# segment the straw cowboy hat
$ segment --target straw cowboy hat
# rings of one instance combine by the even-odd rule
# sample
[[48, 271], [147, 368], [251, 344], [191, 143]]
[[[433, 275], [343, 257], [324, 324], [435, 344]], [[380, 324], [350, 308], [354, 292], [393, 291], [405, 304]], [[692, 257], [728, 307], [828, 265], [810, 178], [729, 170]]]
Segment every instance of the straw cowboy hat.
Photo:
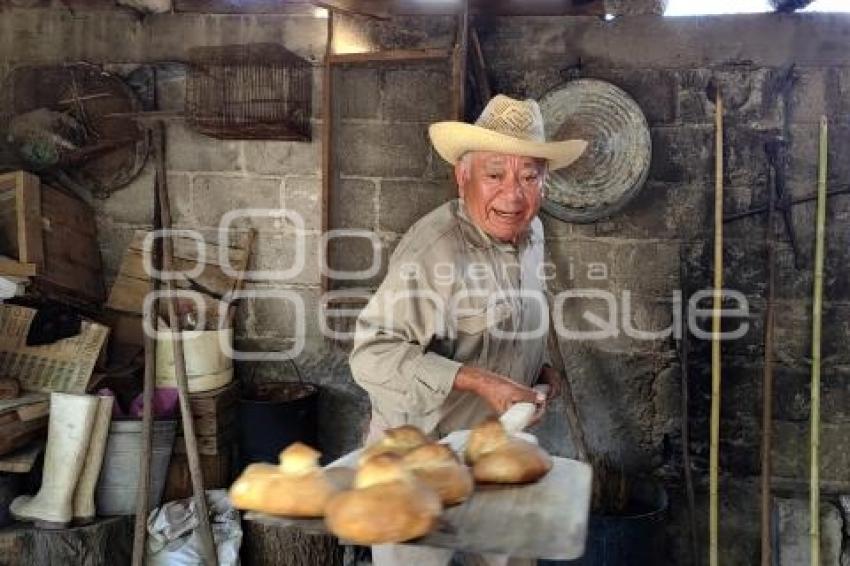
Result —
[[587, 142], [583, 140], [573, 140], [546, 142], [543, 118], [537, 102], [530, 99], [522, 101], [498, 94], [488, 103], [475, 124], [452, 121], [433, 123], [429, 129], [431, 141], [439, 155], [453, 165], [466, 153], [472, 151], [487, 151], [547, 159], [550, 170], [563, 169], [579, 158], [587, 146]]

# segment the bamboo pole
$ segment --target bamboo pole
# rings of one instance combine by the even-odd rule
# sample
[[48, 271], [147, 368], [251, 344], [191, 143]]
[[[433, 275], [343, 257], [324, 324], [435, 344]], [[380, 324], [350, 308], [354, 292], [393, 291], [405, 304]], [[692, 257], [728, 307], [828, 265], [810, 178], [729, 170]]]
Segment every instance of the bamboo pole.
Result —
[[811, 454], [810, 489], [810, 508], [811, 566], [820, 566], [820, 527], [819, 514], [820, 504], [819, 481], [819, 447], [820, 401], [821, 344], [823, 279], [825, 246], [826, 202], [826, 183], [828, 152], [828, 126], [826, 117], [822, 115], [820, 123], [817, 214], [816, 219], [816, 244], [813, 274], [813, 288], [811, 402], [810, 446]]
[[712, 384], [710, 434], [710, 477], [709, 481], [710, 501], [709, 534], [709, 558], [710, 566], [718, 566], [718, 489], [720, 412], [721, 398], [721, 345], [720, 341], [723, 275], [723, 107], [721, 94], [718, 88], [716, 95], [715, 184], [715, 227], [714, 250], [714, 287], [712, 325], [712, 347], [711, 351], [712, 367]]

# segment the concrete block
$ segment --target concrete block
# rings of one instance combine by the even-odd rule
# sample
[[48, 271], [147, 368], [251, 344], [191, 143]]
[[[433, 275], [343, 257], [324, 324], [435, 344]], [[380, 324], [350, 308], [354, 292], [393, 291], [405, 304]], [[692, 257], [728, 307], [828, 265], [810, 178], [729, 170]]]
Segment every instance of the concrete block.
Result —
[[384, 120], [393, 121], [418, 121], [429, 122], [451, 118], [451, 78], [448, 66], [443, 61], [438, 65], [430, 65], [423, 69], [418, 66], [414, 69], [409, 68], [389, 69], [384, 72], [381, 80], [383, 93], [381, 115]]
[[[282, 181], [278, 179], [235, 177], [212, 175], [199, 175], [194, 177], [192, 185], [192, 195], [194, 205], [193, 216], [198, 226], [217, 227], [224, 214], [241, 209], [262, 209], [277, 210], [283, 208], [281, 193]], [[269, 218], [256, 217], [235, 222], [234, 227], [252, 226], [256, 228], [273, 231], [281, 228], [280, 222]]]
[[[779, 477], [795, 479], [805, 484], [809, 473], [809, 458], [800, 456], [809, 453], [810, 432], [808, 419], [801, 422], [774, 421], [774, 474]], [[821, 426], [820, 434], [821, 448], [821, 480], [825, 482], [835, 482], [846, 492], [850, 485], [850, 451], [845, 424], [824, 423]]]
[[251, 297], [248, 302], [251, 314], [247, 321], [247, 327], [255, 336], [290, 339], [301, 337], [306, 345], [309, 337], [310, 343], [319, 338], [317, 317], [319, 311], [318, 292], [310, 289], [287, 289], [271, 286], [247, 284], [246, 289], [256, 290], [261, 293], [266, 292], [268, 296]]
[[380, 184], [379, 201], [379, 226], [381, 230], [399, 233], [404, 233], [418, 220], [442, 204], [457, 197], [455, 188], [447, 183], [434, 183], [414, 181], [404, 181], [382, 180]]
[[342, 175], [373, 177], [420, 177], [427, 170], [430, 153], [430, 143], [427, 138], [427, 127], [423, 124], [344, 123], [339, 128], [335, 146], [339, 170]]
[[678, 183], [710, 179], [713, 174], [714, 163], [713, 130], [709, 128], [695, 128], [691, 127], [675, 128], [652, 128], [653, 155], [648, 179], [655, 181]]
[[305, 230], [321, 230], [321, 220], [322, 208], [321, 199], [322, 183], [320, 177], [297, 177], [291, 176], [284, 179], [284, 208], [300, 215], [303, 221]]
[[681, 122], [689, 124], [713, 124], [715, 119], [715, 100], [710, 85], [719, 86], [723, 97], [724, 109], [724, 117], [727, 125], [752, 126], [762, 128], [781, 127], [783, 112], [783, 103], [782, 92], [784, 75], [776, 70], [751, 66], [742, 66], [728, 69], [696, 68], [679, 71], [679, 101]]
[[220, 140], [205, 136], [189, 129], [183, 124], [178, 122], [168, 123], [167, 132], [168, 137], [166, 148], [168, 169], [174, 171], [240, 171], [240, 142]]
[[338, 116], [342, 119], [377, 119], [381, 102], [381, 92], [378, 69], [369, 67], [342, 67], [334, 70], [334, 97], [337, 104]]
[[538, 100], [551, 90], [559, 87], [566, 81], [567, 75], [561, 67], [548, 66], [530, 68], [524, 67], [499, 69], [498, 72], [490, 72], [491, 87], [493, 92], [502, 93], [517, 98], [531, 98]]
[[582, 77], [599, 79], [610, 82], [627, 92], [635, 101], [641, 109], [651, 126], [674, 123], [677, 117], [678, 93], [678, 78], [674, 72], [661, 69], [644, 69], [640, 70], [599, 68], [592, 67], [582, 72]]
[[[780, 566], [795, 566], [811, 563], [811, 548], [809, 502], [805, 499], [795, 499], [777, 498], [775, 502], [777, 513], [778, 538], [779, 542], [778, 562]], [[840, 566], [843, 532], [843, 520], [839, 510], [833, 503], [825, 502], [820, 505], [820, 565], [825, 566]]]
[[[290, 232], [259, 232], [256, 237], [253, 266], [256, 271], [280, 272], [281, 276], [273, 274], [264, 281], [276, 285], [290, 285], [294, 284], [305, 285], [319, 285], [321, 281], [319, 260], [320, 236], [314, 235], [302, 234], [300, 238]], [[293, 276], [281, 277], [284, 272], [292, 270], [296, 265], [297, 257], [300, 253], [302, 266]]]
[[320, 123], [312, 124], [313, 138], [311, 142], [268, 141], [244, 141], [245, 169], [249, 172], [267, 175], [283, 176], [288, 175], [318, 175], [321, 171], [321, 154]]
[[[775, 409], [774, 414], [776, 419], [797, 422], [804, 422], [810, 417], [811, 401], [811, 372], [804, 369], [777, 368], [775, 383]], [[849, 371], [843, 368], [828, 368], [821, 374], [821, 400], [822, 422], [847, 425], [850, 421], [850, 394], [845, 386]]]
[[364, 229], [373, 230], [377, 228], [378, 208], [377, 204], [378, 186], [375, 181], [366, 179], [345, 178], [339, 180], [338, 184], [333, 191], [331, 213], [331, 228], [336, 229]]
[[830, 71], [826, 69], [814, 67], [795, 68], [795, 78], [791, 98], [791, 112], [790, 119], [795, 123], [818, 122], [821, 116], [827, 113], [827, 102], [828, 98], [827, 75]]
[[[334, 270], [342, 273], [332, 280], [332, 288], [336, 289], [358, 287], [376, 288], [382, 281], [387, 271], [389, 256], [389, 251], [383, 241], [376, 250], [376, 243], [365, 237], [351, 237], [333, 238], [329, 243], [329, 266]], [[372, 275], [364, 273], [362, 277], [357, 272], [368, 272], [376, 272]]]
[[654, 15], [663, 15], [668, 4], [668, 0], [605, 0], [605, 13], [617, 16]]

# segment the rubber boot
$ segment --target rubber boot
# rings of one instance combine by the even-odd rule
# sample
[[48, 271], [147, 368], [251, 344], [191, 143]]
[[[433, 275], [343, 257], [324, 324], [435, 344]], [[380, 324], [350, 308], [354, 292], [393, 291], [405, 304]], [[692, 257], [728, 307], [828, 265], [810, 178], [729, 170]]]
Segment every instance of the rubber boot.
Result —
[[87, 524], [94, 520], [96, 513], [94, 499], [94, 495], [97, 482], [102, 466], [112, 414], [113, 398], [109, 396], [102, 396], [98, 398], [97, 412], [92, 431], [84, 466], [74, 494], [73, 513], [73, 520], [75, 524]]
[[10, 512], [18, 520], [35, 521], [38, 526], [46, 528], [63, 528], [72, 521], [74, 494], [83, 467], [98, 407], [98, 397], [51, 392], [47, 445], [45, 454], [41, 488], [36, 496], [19, 496], [11, 503]]

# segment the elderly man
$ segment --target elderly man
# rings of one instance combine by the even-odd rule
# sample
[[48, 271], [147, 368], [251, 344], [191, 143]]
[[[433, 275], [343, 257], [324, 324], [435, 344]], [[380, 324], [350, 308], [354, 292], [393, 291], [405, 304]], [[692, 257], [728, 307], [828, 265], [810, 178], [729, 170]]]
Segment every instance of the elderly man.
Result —
[[[474, 124], [443, 122], [430, 126], [430, 137], [437, 152], [454, 166], [460, 199], [446, 203], [419, 220], [402, 239], [391, 260], [387, 276], [358, 319], [354, 346], [350, 359], [353, 378], [370, 394], [372, 417], [368, 441], [376, 440], [384, 429], [412, 423], [434, 438], [472, 427], [491, 415], [500, 415], [517, 402], [538, 403], [538, 418], [545, 409], [546, 397], [531, 388], [536, 382], [550, 385], [550, 398], [559, 392], [559, 375], [545, 364], [547, 315], [542, 226], [538, 216], [547, 171], [568, 166], [581, 155], [587, 143], [579, 140], [546, 143], [542, 117], [536, 101], [518, 101], [501, 95], [494, 97]], [[372, 549], [376, 566], [410, 564], [448, 564], [451, 551], [386, 544]], [[478, 557], [489, 564], [507, 564], [507, 557]]]

